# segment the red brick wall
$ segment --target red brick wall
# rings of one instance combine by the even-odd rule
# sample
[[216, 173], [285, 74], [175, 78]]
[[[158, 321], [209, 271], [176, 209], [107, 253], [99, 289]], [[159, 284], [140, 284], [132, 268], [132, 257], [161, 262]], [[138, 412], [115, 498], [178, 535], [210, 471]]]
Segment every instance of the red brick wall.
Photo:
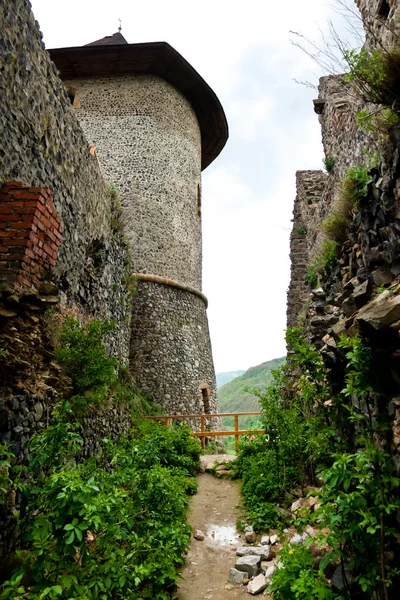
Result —
[[10, 283], [17, 287], [37, 288], [44, 274], [51, 271], [56, 262], [62, 238], [62, 229], [59, 217], [53, 207], [51, 192], [49, 188], [39, 187], [29, 187], [21, 182], [4, 182], [0, 190], [0, 282]]

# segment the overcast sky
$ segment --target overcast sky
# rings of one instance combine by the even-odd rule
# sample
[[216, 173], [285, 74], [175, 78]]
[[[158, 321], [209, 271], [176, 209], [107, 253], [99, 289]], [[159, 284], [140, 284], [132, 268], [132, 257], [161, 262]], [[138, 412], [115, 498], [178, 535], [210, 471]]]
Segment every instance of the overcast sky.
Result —
[[295, 195], [295, 170], [321, 169], [323, 157], [319, 124], [311, 103], [317, 92], [295, 83], [292, 79], [317, 81], [318, 69], [305, 54], [290, 44], [289, 30], [300, 31], [311, 39], [319, 39], [318, 27], [325, 29], [328, 18], [333, 18], [342, 27], [334, 10], [335, 0], [249, 0], [242, 2], [227, 0], [203, 0], [197, 3], [186, 0], [155, 0], [144, 2], [128, 0], [32, 0], [33, 10], [42, 30], [46, 47], [79, 46], [114, 33], [122, 19], [122, 32], [129, 43], [166, 41], [185, 57], [215, 91], [225, 109], [230, 129], [230, 138], [220, 156], [203, 172], [203, 289], [209, 300], [209, 318], [215, 365], [217, 372], [243, 369], [285, 354], [286, 292], [290, 278], [289, 241], [293, 203]]

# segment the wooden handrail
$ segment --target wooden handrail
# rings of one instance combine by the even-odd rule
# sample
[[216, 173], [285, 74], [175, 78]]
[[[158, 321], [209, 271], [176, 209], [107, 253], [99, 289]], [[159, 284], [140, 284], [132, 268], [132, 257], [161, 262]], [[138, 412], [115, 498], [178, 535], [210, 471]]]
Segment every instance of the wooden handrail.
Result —
[[[252, 416], [261, 415], [264, 413], [258, 412], [241, 412], [239, 413], [213, 413], [191, 414], [169, 415], [168, 416], [169, 419], [173, 419], [196, 418], [200, 418], [203, 416], [206, 418], [212, 417], [216, 417], [241, 416]], [[166, 416], [146, 416], [145, 419], [158, 420], [165, 420]]]
[[[168, 427], [171, 420], [178, 420], [200, 418], [200, 432], [192, 432], [192, 436], [200, 438], [202, 448], [205, 448], [205, 437], [228, 436], [235, 436], [235, 447], [237, 452], [239, 448], [239, 436], [247, 434], [256, 433], [263, 434], [264, 430], [239, 430], [239, 416], [258, 416], [264, 414], [260, 412], [242, 412], [240, 413], [207, 413], [197, 414], [175, 415], [153, 416], [146, 416], [145, 418], [149, 420], [164, 421], [165, 425]], [[231, 417], [234, 416], [234, 430], [228, 431], [205, 431], [205, 422], [206, 418], [225, 417]]]

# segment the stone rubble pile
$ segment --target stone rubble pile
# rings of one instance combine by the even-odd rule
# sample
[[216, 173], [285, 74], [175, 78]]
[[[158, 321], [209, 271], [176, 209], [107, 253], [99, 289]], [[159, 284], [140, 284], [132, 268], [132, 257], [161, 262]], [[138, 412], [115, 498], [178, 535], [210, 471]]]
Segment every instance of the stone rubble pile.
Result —
[[[276, 568], [275, 564], [276, 560], [276, 552], [272, 547], [278, 545], [279, 539], [276, 534], [271, 536], [266, 535], [262, 536], [261, 543], [257, 545], [249, 545], [256, 544], [257, 536], [252, 527], [248, 526], [245, 531], [245, 538], [248, 545], [244, 546], [239, 546], [236, 550], [236, 560], [235, 567], [230, 569], [228, 575], [228, 584], [235, 585], [246, 585], [247, 592], [252, 595], [256, 595], [264, 591], [271, 582], [273, 574]], [[249, 543], [248, 539], [255, 540]]]

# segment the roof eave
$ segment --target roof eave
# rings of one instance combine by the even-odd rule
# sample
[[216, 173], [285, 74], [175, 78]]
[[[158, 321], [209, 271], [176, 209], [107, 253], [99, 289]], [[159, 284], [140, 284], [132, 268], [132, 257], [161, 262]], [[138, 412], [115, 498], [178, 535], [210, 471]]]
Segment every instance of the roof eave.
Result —
[[153, 42], [138, 44], [72, 47], [49, 50], [50, 55], [60, 73], [61, 79], [70, 79], [80, 77], [101, 77], [151, 73], [160, 76], [170, 83], [183, 94], [192, 105], [197, 116], [201, 132], [202, 146], [202, 171], [219, 155], [225, 145], [228, 138], [228, 126], [225, 114], [221, 104], [215, 93], [191, 65], [173, 48], [165, 42]]

